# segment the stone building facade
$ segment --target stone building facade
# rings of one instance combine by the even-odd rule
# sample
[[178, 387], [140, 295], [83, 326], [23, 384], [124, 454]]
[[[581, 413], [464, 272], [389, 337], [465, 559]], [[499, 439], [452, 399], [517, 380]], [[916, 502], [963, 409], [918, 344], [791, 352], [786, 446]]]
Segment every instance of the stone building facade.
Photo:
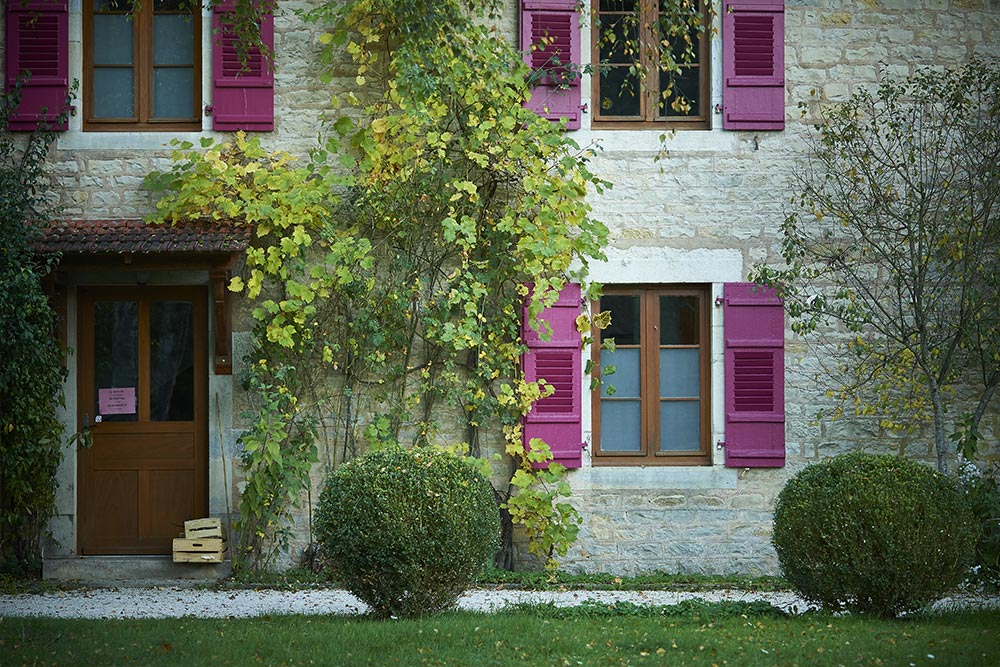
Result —
[[[725, 8], [715, 2], [712, 32], [699, 59], [696, 128], [685, 118], [665, 119], [613, 89], [614, 79], [594, 82], [598, 69], [579, 80], [580, 112], [572, 137], [580, 146], [600, 146], [591, 169], [614, 186], [593, 200], [594, 215], [611, 228], [608, 260], [592, 267], [591, 277], [628, 304], [631, 297], [685, 297], [695, 290], [706, 327], [698, 340], [709, 370], [698, 396], [708, 415], [706, 460], [678, 465], [661, 459], [638, 465], [615, 465], [613, 444], [596, 447], [595, 417], [601, 403], [586, 396], [581, 405], [584, 447], [580, 467], [568, 472], [574, 500], [584, 519], [578, 543], [563, 561], [567, 569], [624, 573], [654, 571], [776, 573], [777, 563], [769, 538], [775, 497], [791, 474], [820, 458], [862, 445], [932, 459], [930, 437], [900, 438], [859, 420], [813, 424], [812, 417], [825, 401], [815, 350], [786, 330], [784, 352], [784, 465], [780, 467], [726, 467], [724, 450], [714, 444], [726, 441], [723, 297], [725, 284], [745, 281], [753, 264], [779, 261], [779, 226], [820, 105], [845, 100], [856, 88], [872, 86], [883, 76], [906, 76], [922, 66], [955, 66], [975, 57], [1000, 57], [1000, 5], [994, 0], [762, 0], [757, 8], [779, 12], [783, 27], [780, 129], [726, 129]], [[203, 362], [202, 402], [208, 511], [223, 516], [238, 490], [239, 470], [233, 464], [240, 434], [238, 373], [248, 334], [237, 303], [234, 326], [226, 327], [226, 311], [213, 307], [217, 272], [228, 269], [235, 246], [215, 245], [208, 250], [181, 243], [161, 262], [147, 262], [139, 249], [109, 250], [106, 240], [97, 254], [71, 234], [63, 247], [75, 260], [60, 276], [68, 346], [76, 351], [93, 339], [82, 311], [113, 290], [183, 286], [200, 290], [206, 319], [197, 339], [210, 353]], [[67, 16], [68, 77], [82, 82], [75, 113], [53, 146], [48, 190], [66, 220], [107, 221], [113, 237], [117, 221], [138, 219], [151, 211], [152, 195], [142, 187], [145, 174], [168, 166], [169, 140], [216, 136], [211, 115], [200, 114], [178, 130], [158, 131], [153, 122], [136, 128], [100, 126], [87, 95], [95, 96], [94, 14], [77, 0], [69, 0]], [[304, 156], [314, 144], [331, 93], [320, 81], [320, 30], [296, 16], [309, 0], [279, 0], [274, 22], [273, 128], [259, 134], [264, 145]], [[59, 504], [48, 558], [54, 560], [115, 551], [82, 549], [78, 450], [68, 447], [60, 476]], [[213, 102], [212, 12], [204, 9], [196, 39], [199, 109]], [[86, 390], [80, 353], [70, 355], [64, 418], [70, 433], [90, 419], [79, 392]], [[578, 29], [580, 61], [587, 66], [600, 51], [590, 21], [605, 6], [610, 25], [617, 2], [585, 3]], [[559, 0], [509, 2], [502, 21], [512, 40], [518, 39], [526, 11], [559, 9]], [[995, 409], [982, 424], [994, 442], [1000, 435], [1000, 416]], [[351, 73], [347, 67], [330, 86], [348, 86]], [[216, 358], [227, 350], [234, 373]], [[11, 56], [10, 22], [3, 49]]]

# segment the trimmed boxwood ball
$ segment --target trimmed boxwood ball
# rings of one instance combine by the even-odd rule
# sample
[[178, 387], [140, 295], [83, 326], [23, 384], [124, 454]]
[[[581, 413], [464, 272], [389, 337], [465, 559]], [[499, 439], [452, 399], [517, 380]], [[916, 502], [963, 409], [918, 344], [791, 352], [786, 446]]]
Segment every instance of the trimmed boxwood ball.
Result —
[[489, 480], [472, 463], [444, 451], [431, 448], [404, 449], [396, 446], [370, 452], [340, 467], [327, 479], [315, 513], [316, 535], [327, 563], [345, 586], [381, 616], [414, 617], [450, 609], [493, 556], [498, 544], [499, 512]]
[[806, 599], [819, 603], [826, 609], [891, 617], [937, 599], [964, 579], [972, 562], [978, 533], [973, 514], [956, 481], [912, 460], [892, 456], [854, 453], [834, 457], [804, 469], [790, 479], [779, 495], [776, 506], [772, 539], [784, 575]]

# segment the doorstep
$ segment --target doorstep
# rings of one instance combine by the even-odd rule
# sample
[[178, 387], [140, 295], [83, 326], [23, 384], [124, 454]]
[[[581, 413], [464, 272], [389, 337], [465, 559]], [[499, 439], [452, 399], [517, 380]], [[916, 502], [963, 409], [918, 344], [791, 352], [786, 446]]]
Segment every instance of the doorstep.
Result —
[[231, 561], [210, 564], [196, 563], [174, 563], [171, 556], [145, 556], [123, 555], [119, 556], [95, 556], [60, 558], [46, 558], [43, 562], [43, 579], [58, 581], [71, 581], [86, 585], [99, 586], [127, 587], [159, 585], [170, 586], [193, 586], [213, 583], [232, 575]]

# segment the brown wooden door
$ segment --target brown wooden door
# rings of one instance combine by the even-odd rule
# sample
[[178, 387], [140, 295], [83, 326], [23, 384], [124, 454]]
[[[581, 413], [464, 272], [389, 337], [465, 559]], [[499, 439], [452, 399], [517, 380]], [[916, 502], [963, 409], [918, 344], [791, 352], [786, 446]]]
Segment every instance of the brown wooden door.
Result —
[[182, 531], [184, 520], [207, 516], [207, 320], [204, 288], [138, 288], [81, 288], [79, 303], [78, 415], [82, 426], [90, 429], [93, 446], [79, 449], [79, 546], [81, 554], [162, 554], [171, 552], [171, 539]]

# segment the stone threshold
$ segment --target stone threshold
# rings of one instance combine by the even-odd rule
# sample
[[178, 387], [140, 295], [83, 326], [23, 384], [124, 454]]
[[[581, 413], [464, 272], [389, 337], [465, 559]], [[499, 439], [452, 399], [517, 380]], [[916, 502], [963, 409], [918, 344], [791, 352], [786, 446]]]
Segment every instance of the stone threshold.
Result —
[[44, 559], [42, 576], [45, 580], [73, 582], [83, 585], [121, 587], [175, 586], [194, 586], [210, 584], [232, 576], [231, 561], [211, 564], [191, 563], [174, 563], [170, 555], [121, 555], [117, 556], [93, 556]]

